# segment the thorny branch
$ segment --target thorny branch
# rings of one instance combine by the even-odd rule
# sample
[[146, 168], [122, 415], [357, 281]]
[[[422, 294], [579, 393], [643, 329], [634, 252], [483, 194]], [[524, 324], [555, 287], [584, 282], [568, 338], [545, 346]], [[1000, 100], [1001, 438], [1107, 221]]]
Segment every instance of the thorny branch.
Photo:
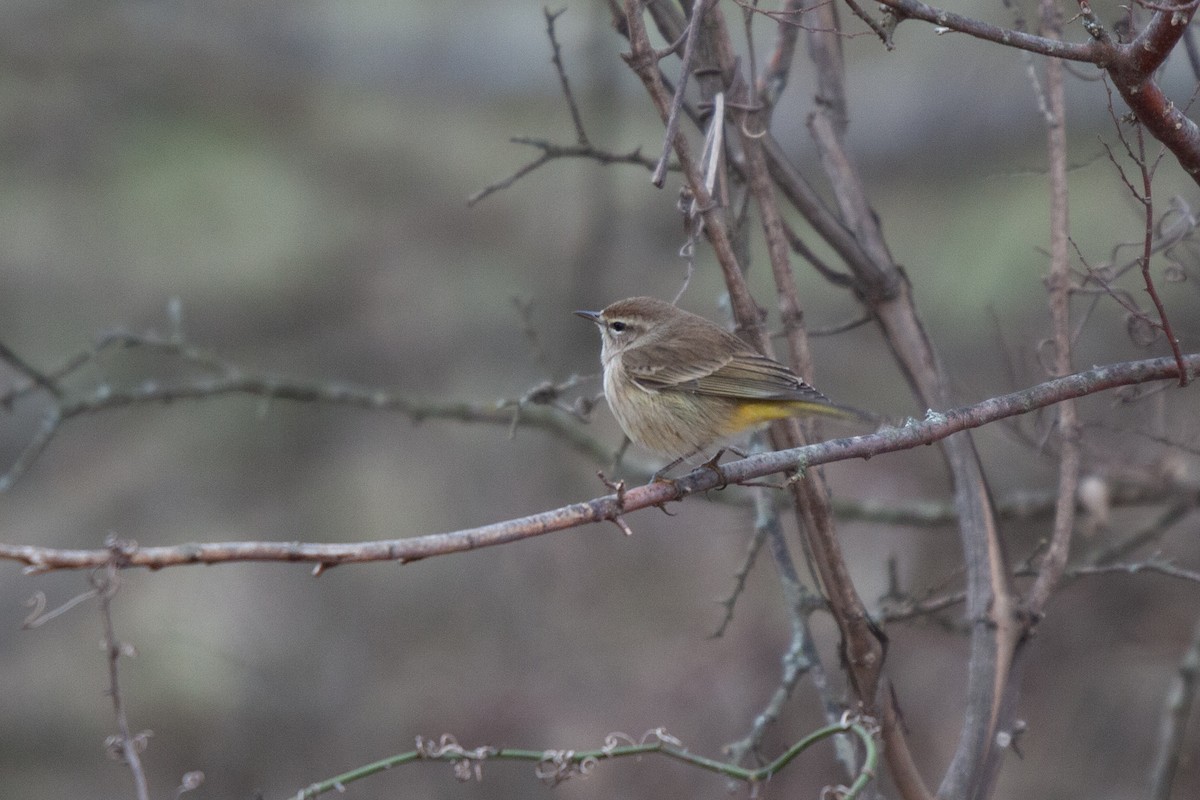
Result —
[[[589, 416], [594, 402], [586, 396], [567, 401], [567, 396], [587, 379], [574, 375], [560, 382], [544, 381], [518, 397], [489, 403], [424, 401], [386, 391], [333, 382], [324, 383], [245, 373], [241, 368], [175, 337], [119, 332], [103, 336], [93, 348], [68, 359], [64, 365], [43, 375], [51, 398], [44, 411], [42, 423], [12, 463], [0, 475], [0, 492], [9, 489], [24, 475], [65, 424], [72, 419], [126, 407], [242, 395], [270, 401], [293, 401], [352, 407], [403, 414], [415, 423], [434, 418], [506, 426], [511, 432], [518, 425], [552, 431], [569, 445], [601, 462], [611, 458], [611, 450], [585, 433], [578, 423]], [[121, 386], [103, 382], [83, 390], [69, 392], [66, 385], [85, 367], [110, 350], [149, 350], [178, 357], [182, 366], [198, 372], [174, 379], [147, 380], [135, 385]], [[31, 382], [11, 387], [0, 395], [0, 406], [10, 407], [43, 385]]]
[[[525, 517], [448, 533], [357, 543], [235, 542], [149, 547], [129, 543], [114, 554], [112, 550], [72, 550], [0, 543], [0, 559], [25, 563], [27, 573], [99, 567], [114, 559], [118, 568], [141, 567], [156, 569], [172, 566], [248, 561], [303, 562], [317, 564], [316, 572], [341, 564], [374, 561], [410, 562], [429, 557], [493, 546], [599, 522], [608, 522], [638, 510], [659, 506], [716, 488], [723, 482], [740, 483], [771, 474], [856, 458], [868, 458], [939, 441], [953, 434], [1061, 402], [1121, 386], [1177, 378], [1178, 366], [1172, 358], [1161, 358], [1098, 367], [974, 404], [941, 412], [930, 411], [923, 421], [911, 420], [898, 428], [885, 428], [873, 434], [833, 440], [787, 450], [766, 453], [721, 465], [723, 477], [703, 467], [670, 482], [657, 482], [627, 490], [620, 498], [612, 494]], [[1184, 364], [1193, 375], [1200, 370], [1200, 353], [1185, 355]]]

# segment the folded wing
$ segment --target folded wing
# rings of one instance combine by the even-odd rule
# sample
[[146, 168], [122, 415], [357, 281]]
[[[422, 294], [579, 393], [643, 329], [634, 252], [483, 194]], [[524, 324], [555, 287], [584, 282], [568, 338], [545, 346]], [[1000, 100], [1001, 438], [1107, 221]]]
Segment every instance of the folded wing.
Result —
[[625, 355], [625, 366], [630, 377], [640, 386], [649, 391], [678, 391], [725, 398], [751, 400], [792, 400], [831, 404], [827, 397], [807, 384], [785, 366], [765, 356], [749, 351], [709, 359], [692, 357], [686, 360], [657, 358], [650, 348], [637, 348], [644, 351], [631, 358], [632, 352]]

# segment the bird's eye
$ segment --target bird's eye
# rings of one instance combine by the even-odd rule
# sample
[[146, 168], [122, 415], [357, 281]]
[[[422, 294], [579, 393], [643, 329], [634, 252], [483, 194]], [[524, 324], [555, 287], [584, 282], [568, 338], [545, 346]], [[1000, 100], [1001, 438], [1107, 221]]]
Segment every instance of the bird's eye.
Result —
[[627, 323], [623, 321], [617, 320], [609, 323], [609, 328], [614, 332], [619, 333], [625, 331], [627, 327]]

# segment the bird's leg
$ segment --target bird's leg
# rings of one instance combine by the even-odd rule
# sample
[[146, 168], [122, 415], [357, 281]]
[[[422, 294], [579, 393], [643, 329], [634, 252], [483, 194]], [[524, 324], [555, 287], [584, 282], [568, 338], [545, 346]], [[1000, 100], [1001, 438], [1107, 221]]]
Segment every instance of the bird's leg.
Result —
[[651, 483], [659, 482], [676, 483], [673, 479], [665, 478], [664, 475], [684, 461], [687, 456], [681, 456], [660, 469], [653, 474], [651, 478]]
[[720, 486], [716, 487], [719, 491], [725, 489], [728, 485], [728, 481], [723, 471], [719, 466], [718, 462], [722, 455], [726, 452], [726, 448], [722, 448], [709, 460], [700, 465], [715, 473], [717, 477], [721, 482]]
[[[655, 472], [651, 477], [651, 483], [666, 483], [671, 485], [676, 494], [679, 494], [679, 488], [678, 483], [675, 479], [665, 477], [665, 474], [684, 461], [687, 456], [681, 456]], [[665, 503], [658, 503], [657, 506], [663, 513], [669, 516], [675, 516], [671, 512], [667, 510]]]

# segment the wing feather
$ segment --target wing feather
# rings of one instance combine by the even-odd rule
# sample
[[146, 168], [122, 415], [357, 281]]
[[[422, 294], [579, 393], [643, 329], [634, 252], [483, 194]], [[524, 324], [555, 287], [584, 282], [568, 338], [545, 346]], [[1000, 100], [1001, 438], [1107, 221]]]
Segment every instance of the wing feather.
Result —
[[661, 345], [648, 343], [644, 346], [626, 351], [622, 359], [628, 375], [643, 388], [649, 391], [674, 391], [734, 399], [765, 400], [795, 400], [829, 404], [829, 399], [803, 381], [785, 366], [746, 347], [737, 340], [744, 349], [717, 357], [704, 357], [702, 353], [713, 350], [692, 345], [683, 358], [673, 347], [666, 353]]

